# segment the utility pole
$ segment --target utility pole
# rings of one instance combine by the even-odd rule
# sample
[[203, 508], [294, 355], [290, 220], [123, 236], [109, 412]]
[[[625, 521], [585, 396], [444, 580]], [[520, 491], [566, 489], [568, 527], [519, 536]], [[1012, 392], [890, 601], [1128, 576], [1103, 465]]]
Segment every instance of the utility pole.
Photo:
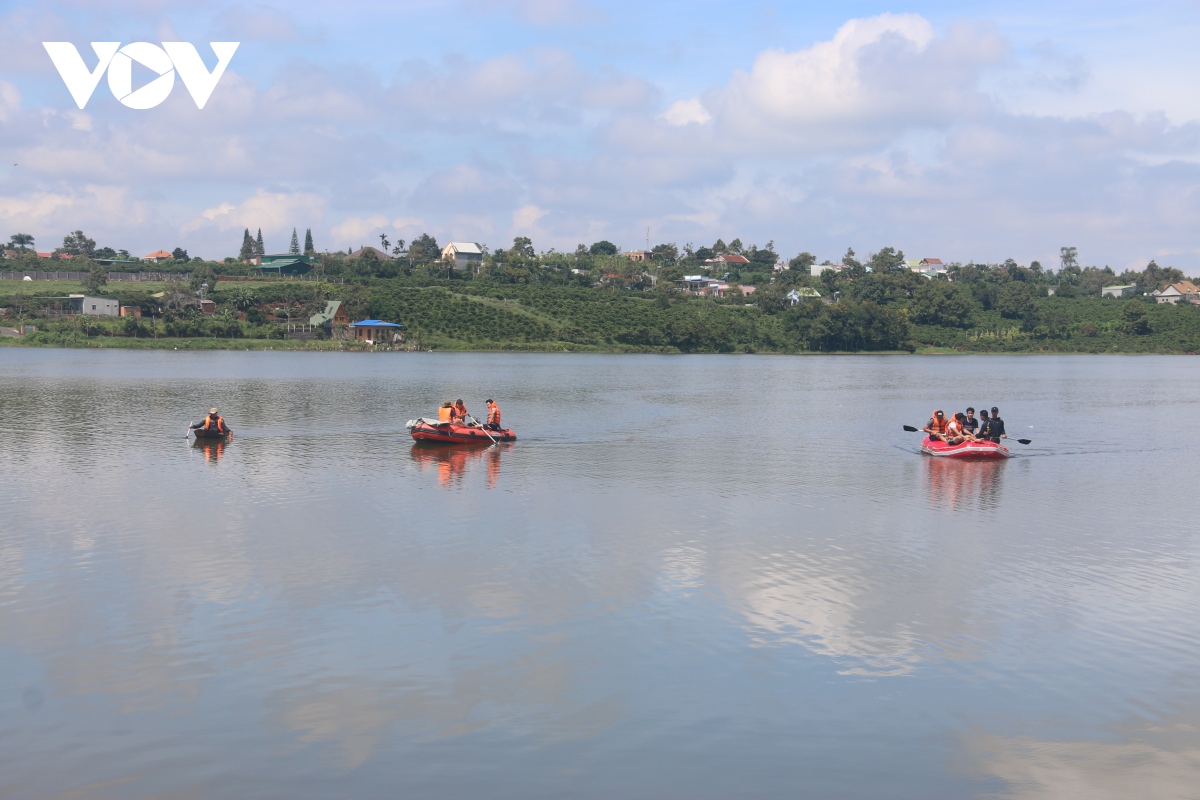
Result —
[[647, 227], [646, 232], [646, 251], [650, 251], [649, 238], [649, 233], [650, 229], [651, 228]]

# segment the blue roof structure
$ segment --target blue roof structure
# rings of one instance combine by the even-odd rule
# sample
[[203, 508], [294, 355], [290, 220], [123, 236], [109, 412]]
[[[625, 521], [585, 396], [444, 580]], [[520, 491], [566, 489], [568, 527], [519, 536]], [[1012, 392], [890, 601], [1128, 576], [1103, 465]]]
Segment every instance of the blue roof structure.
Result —
[[405, 327], [401, 324], [392, 323], [379, 320], [364, 320], [353, 323], [353, 327], [367, 327], [390, 328], [401, 328]]

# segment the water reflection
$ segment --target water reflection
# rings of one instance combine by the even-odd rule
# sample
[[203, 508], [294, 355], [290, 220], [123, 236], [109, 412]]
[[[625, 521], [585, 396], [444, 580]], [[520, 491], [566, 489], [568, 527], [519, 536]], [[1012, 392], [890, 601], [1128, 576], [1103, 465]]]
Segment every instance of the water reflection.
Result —
[[930, 507], [940, 507], [957, 511], [974, 508], [993, 509], [999, 506], [1002, 499], [1003, 477], [1006, 460], [993, 460], [961, 461], [945, 458], [924, 457]]
[[206, 462], [215, 464], [220, 460], [228, 441], [221, 439], [195, 439], [191, 447], [203, 453]]
[[419, 442], [412, 445], [411, 458], [423, 471], [435, 469], [439, 484], [445, 488], [460, 484], [467, 471], [482, 463], [486, 465], [486, 488], [491, 489], [495, 487], [500, 475], [502, 453], [513, 446], [506, 443], [484, 446], [432, 444]]

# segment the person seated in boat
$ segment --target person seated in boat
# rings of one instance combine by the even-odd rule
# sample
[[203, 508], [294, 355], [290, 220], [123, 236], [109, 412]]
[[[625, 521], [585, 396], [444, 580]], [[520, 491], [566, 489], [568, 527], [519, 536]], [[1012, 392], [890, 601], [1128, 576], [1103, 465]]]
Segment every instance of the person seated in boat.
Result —
[[218, 408], [213, 407], [203, 422], [193, 426], [193, 429], [202, 430], [212, 433], [225, 434], [230, 433], [218, 411]]
[[965, 418], [963, 424], [964, 429], [973, 435], [977, 437], [980, 423], [975, 417], [975, 409], [971, 407], [966, 408]]
[[501, 430], [501, 413], [497, 403], [492, 399], [489, 398], [486, 402], [487, 412], [487, 421], [485, 427], [492, 430]]
[[931, 440], [946, 442], [949, 422], [941, 410], [935, 410], [932, 417], [923, 429], [928, 435]]
[[460, 398], [455, 401], [453, 408], [456, 421], [463, 425], [468, 424], [468, 412], [464, 402], [461, 398]]
[[999, 415], [998, 407], [992, 407], [986, 434], [981, 433], [983, 437], [992, 442], [999, 444], [1002, 438], [1007, 439], [1004, 422]]
[[945, 441], [951, 445], [957, 445], [965, 443], [979, 441], [976, 436], [965, 428], [966, 415], [958, 411], [948, 425]]
[[451, 401], [446, 401], [438, 408], [438, 423], [452, 423], [456, 422], [454, 405]]

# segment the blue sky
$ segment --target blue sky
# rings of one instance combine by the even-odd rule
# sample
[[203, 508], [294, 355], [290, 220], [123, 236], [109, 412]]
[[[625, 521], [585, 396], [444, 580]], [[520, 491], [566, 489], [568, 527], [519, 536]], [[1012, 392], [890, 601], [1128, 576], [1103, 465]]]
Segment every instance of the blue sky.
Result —
[[[1200, 101], [1194, 89], [1200, 7], [1196, 2], [1093, 3], [591, 3], [584, 0], [526, 0], [520, 2], [285, 4], [140, 2], [0, 3], [6, 50], [0, 57], [0, 235], [27, 231], [47, 250], [77, 227], [104, 244], [141, 253], [178, 246], [210, 258], [236, 254], [243, 227], [262, 228], [269, 250], [285, 249], [292, 228], [312, 228], [318, 249], [338, 249], [423, 233], [502, 246], [525, 234], [543, 251], [607, 238], [627, 248], [660, 242], [773, 241], [785, 257], [803, 250], [835, 260], [850, 246], [862, 255], [891, 244], [913, 257], [1054, 263], [1060, 245], [1076, 245], [1085, 264], [1139, 267], [1151, 258], [1198, 272]], [[91, 41], [191, 41], [213, 66], [208, 41], [240, 41], [240, 47], [205, 108], [199, 111], [180, 83], [159, 107], [138, 111], [119, 105], [103, 80], [84, 111], [77, 110], [41, 43], [72, 41], [92, 66]]]

